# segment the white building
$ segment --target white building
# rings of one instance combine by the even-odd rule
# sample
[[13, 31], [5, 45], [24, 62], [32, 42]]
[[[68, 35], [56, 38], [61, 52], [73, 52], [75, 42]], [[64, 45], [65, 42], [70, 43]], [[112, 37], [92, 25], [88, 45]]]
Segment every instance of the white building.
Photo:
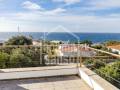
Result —
[[117, 45], [113, 46], [108, 46], [108, 49], [111, 49], [113, 53], [114, 52], [118, 52], [119, 55], [120, 53], [120, 45]]
[[42, 42], [35, 40], [32, 42], [34, 46], [41, 46], [42, 44]]
[[58, 49], [59, 53], [58, 51], [59, 56], [64, 56], [68, 57], [71, 56], [72, 57], [77, 56], [90, 57], [95, 55], [95, 52], [91, 50], [84, 45], [79, 46], [74, 44], [68, 44], [64, 45], [60, 45], [59, 47], [59, 51]]

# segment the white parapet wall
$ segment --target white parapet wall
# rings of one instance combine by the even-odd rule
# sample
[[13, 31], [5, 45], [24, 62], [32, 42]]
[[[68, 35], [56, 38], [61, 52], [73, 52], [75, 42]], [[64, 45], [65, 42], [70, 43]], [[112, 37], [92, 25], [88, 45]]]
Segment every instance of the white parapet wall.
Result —
[[33, 70], [23, 70], [25, 69], [21, 70], [20, 68], [20, 72], [18, 68], [18, 72], [17, 70], [16, 72], [14, 68], [13, 71], [11, 70], [5, 72], [1, 72], [0, 75], [0, 80], [4, 80], [17, 79], [31, 78], [44, 77], [56, 76], [71, 75], [77, 75], [78, 73], [78, 69], [75, 67], [71, 67], [73, 68], [49, 68], [51, 69], [45, 68], [47, 69], [43, 68], [45, 69], [40, 69], [40, 70], [36, 68], [36, 71], [35, 69]]
[[79, 74], [82, 79], [94, 90], [120, 90], [114, 86], [102, 78], [92, 71], [85, 67], [81, 68], [79, 68]]

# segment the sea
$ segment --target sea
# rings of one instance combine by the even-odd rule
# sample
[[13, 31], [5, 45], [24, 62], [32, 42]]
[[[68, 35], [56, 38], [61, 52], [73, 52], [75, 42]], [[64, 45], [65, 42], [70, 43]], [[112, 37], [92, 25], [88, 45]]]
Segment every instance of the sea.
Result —
[[20, 35], [31, 36], [33, 36], [31, 37], [35, 40], [47, 39], [45, 40], [53, 40], [68, 41], [72, 41], [70, 42], [74, 41], [78, 41], [79, 39], [79, 41], [88, 40], [92, 41], [94, 43], [100, 43], [111, 40], [115, 40], [120, 41], [120, 33], [77, 33], [71, 32], [73, 33], [59, 32], [54, 32], [50, 33], [46, 32], [45, 33], [41, 32], [19, 32], [21, 33], [15, 32], [0, 32], [0, 42], [4, 42], [8, 40], [10, 38], [14, 36]]

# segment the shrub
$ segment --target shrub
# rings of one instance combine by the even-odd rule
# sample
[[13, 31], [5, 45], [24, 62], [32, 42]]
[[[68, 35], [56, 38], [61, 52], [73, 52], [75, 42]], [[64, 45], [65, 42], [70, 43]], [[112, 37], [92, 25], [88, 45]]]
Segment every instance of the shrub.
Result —
[[120, 41], [117, 41], [112, 40], [105, 42], [106, 47], [107, 46], [118, 45], [120, 44]]
[[12, 54], [10, 57], [10, 63], [11, 67], [15, 67], [13, 68], [20, 67], [26, 67], [31, 65], [31, 59], [23, 54]]
[[120, 81], [120, 68], [119, 70], [120, 66], [120, 61], [119, 61], [117, 62], [116, 62], [112, 64], [109, 65], [109, 64], [104, 67], [99, 68], [97, 71], [97, 72], [100, 76], [104, 78], [116, 86], [120, 88], [118, 81], [117, 83], [116, 80]]
[[94, 45], [96, 46], [92, 46], [92, 48], [98, 49], [102, 49], [103, 46], [101, 45]]
[[101, 60], [102, 61], [98, 60], [96, 60], [93, 62], [93, 66], [97, 69], [101, 68], [99, 67], [104, 67], [105, 65], [105, 63]]
[[85, 64], [87, 66], [88, 66], [92, 64], [93, 66], [93, 60], [88, 60], [90, 59], [86, 60], [82, 63]]
[[9, 61], [9, 55], [6, 53], [0, 52], [0, 68], [5, 68], [9, 65], [7, 64]]

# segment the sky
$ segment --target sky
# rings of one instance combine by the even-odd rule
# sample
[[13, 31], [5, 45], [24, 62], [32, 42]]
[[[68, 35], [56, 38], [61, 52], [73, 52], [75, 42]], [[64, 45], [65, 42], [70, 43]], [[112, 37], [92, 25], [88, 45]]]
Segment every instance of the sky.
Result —
[[[60, 28], [59, 27], [63, 27], [67, 29], [72, 32], [87, 32], [112, 33], [120, 33], [120, 0], [0, 0], [0, 32], [17, 32], [18, 30], [18, 25], [21, 32], [48, 32], [54, 30], [57, 32], [60, 32], [65, 31]], [[57, 27], [59, 28], [56, 30], [54, 29], [57, 28]]]

